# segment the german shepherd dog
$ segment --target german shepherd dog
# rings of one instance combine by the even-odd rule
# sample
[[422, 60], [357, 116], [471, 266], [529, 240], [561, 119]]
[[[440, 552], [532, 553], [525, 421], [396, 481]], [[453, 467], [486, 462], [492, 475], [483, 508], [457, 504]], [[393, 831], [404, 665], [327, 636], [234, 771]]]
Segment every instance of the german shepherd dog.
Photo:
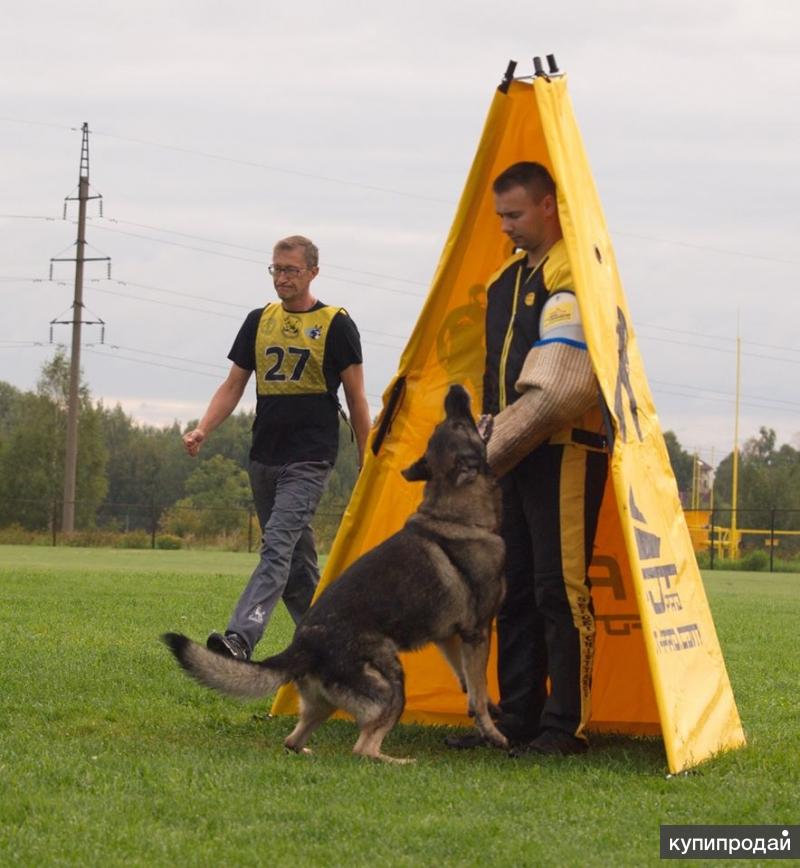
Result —
[[288, 682], [294, 682], [301, 697], [299, 722], [283, 744], [292, 751], [303, 752], [310, 736], [337, 708], [351, 714], [360, 732], [353, 750], [356, 755], [392, 762], [414, 762], [387, 756], [381, 750], [382, 742], [401, 716], [405, 704], [404, 673], [397, 652], [417, 649], [430, 642], [436, 643], [461, 683], [479, 732], [488, 742], [505, 749], [509, 745], [488, 714], [486, 674], [491, 624], [502, 599], [504, 544], [497, 532], [500, 518], [499, 490], [486, 462], [486, 448], [471, 414], [468, 392], [454, 384], [445, 399], [446, 417], [434, 430], [423, 456], [402, 472], [407, 481], [425, 481], [423, 502], [399, 531], [358, 559], [328, 586], [298, 624], [291, 644], [283, 651], [258, 663], [219, 656], [175, 632], [162, 637], [186, 672], [205, 686], [238, 698], [262, 698]]

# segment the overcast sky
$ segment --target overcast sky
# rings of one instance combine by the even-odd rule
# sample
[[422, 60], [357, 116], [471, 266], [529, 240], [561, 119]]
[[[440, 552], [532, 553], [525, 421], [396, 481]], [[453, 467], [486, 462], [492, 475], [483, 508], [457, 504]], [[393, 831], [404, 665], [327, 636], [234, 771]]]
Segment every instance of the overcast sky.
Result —
[[[532, 71], [531, 56], [554, 53], [564, 71], [602, 201], [662, 427], [674, 430], [685, 448], [715, 462], [732, 449], [737, 318], [742, 337], [741, 440], [756, 434], [760, 425], [776, 428], [780, 441], [800, 447], [800, 303], [796, 287], [800, 253], [800, 5], [794, 0], [699, 0], [508, 2], [275, 2], [42, 2], [29, 0], [5, 15], [0, 40], [0, 176], [0, 284], [5, 314], [0, 321], [0, 379], [30, 390], [54, 348], [48, 344], [50, 319], [70, 319], [74, 266], [57, 264], [54, 283], [46, 282], [50, 257], [74, 255], [76, 204], [61, 221], [64, 196], [77, 194], [81, 122], [89, 122], [91, 190], [103, 194], [104, 218], [90, 202], [89, 255], [112, 257], [111, 281], [101, 263], [86, 265], [86, 312], [106, 322], [104, 346], [97, 327], [85, 328], [84, 373], [93, 395], [147, 423], [160, 424], [197, 418], [228, 368], [227, 353], [244, 314], [274, 297], [265, 269], [273, 241], [292, 232], [310, 235], [320, 246], [322, 272], [313, 286], [318, 298], [347, 307], [363, 334], [367, 391], [375, 411], [419, 311], [453, 217], [493, 92], [510, 58], [519, 61], [518, 75]], [[54, 340], [69, 343], [69, 327], [55, 326]]]

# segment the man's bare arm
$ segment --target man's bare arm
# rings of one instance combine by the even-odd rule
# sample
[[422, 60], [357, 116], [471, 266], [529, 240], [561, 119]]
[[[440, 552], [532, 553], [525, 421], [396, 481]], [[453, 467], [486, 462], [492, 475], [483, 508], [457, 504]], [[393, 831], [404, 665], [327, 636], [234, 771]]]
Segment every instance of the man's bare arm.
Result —
[[355, 434], [359, 457], [359, 467], [363, 466], [363, 458], [371, 425], [368, 403], [365, 392], [363, 373], [363, 364], [352, 364], [341, 372], [341, 378], [353, 430]]
[[226, 379], [215, 392], [203, 417], [195, 429], [183, 435], [183, 442], [188, 453], [193, 456], [197, 455], [203, 442], [213, 430], [217, 428], [237, 407], [252, 372], [233, 364]]

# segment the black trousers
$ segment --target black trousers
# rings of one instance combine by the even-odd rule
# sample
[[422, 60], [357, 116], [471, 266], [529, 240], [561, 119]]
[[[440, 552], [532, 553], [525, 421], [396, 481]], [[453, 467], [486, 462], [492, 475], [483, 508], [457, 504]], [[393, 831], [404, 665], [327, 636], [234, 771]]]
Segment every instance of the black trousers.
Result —
[[587, 575], [607, 473], [608, 455], [574, 446], [545, 444], [533, 452], [500, 481], [503, 495], [502, 534], [506, 544], [506, 595], [497, 619], [501, 727], [514, 741], [532, 738], [543, 728], [559, 729], [581, 738], [589, 718], [595, 630], [594, 615]]

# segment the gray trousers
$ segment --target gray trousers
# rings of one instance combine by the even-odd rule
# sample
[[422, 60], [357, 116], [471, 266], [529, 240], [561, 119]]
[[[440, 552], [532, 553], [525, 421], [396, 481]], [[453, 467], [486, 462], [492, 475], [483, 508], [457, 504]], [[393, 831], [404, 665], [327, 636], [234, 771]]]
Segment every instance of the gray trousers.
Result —
[[239, 600], [227, 628], [243, 638], [251, 651], [262, 637], [274, 608], [282, 597], [295, 624], [308, 608], [319, 580], [319, 571], [313, 531], [310, 525], [331, 472], [332, 464], [320, 461], [292, 463], [280, 466], [268, 466], [251, 460], [249, 471], [254, 500], [262, 529], [262, 542], [259, 562]]

